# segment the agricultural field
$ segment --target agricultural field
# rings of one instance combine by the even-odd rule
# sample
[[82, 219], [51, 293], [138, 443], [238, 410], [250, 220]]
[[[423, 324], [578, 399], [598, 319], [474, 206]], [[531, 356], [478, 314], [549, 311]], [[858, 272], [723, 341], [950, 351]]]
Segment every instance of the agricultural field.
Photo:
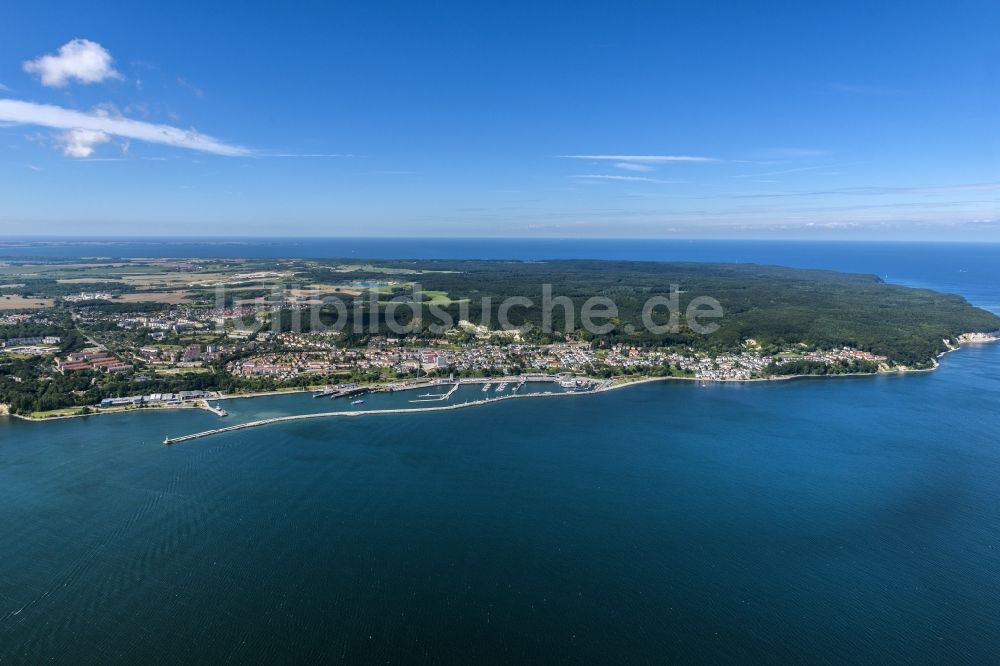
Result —
[[113, 302], [135, 303], [142, 302], [154, 302], [174, 305], [190, 302], [190, 293], [186, 291], [178, 291], [161, 292], [153, 291], [142, 291], [120, 294]]
[[24, 297], [16, 295], [0, 295], [0, 310], [42, 309], [51, 307], [55, 304], [53, 299], [44, 298]]

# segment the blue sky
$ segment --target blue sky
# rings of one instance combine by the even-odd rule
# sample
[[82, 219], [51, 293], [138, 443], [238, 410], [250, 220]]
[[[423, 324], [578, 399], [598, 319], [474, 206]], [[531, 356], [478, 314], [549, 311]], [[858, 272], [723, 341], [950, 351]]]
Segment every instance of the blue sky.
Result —
[[0, 235], [196, 235], [831, 238], [1000, 240], [1000, 6], [995, 3], [721, 3], [296, 3], [213, 3], [167, 3], [7, 3], [0, 26]]

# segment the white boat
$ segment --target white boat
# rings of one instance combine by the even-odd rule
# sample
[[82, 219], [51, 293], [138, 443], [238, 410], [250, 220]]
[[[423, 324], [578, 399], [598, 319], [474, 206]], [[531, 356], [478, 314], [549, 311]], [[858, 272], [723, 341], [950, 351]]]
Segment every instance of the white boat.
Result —
[[491, 387], [491, 383], [487, 383], [483, 386], [482, 390], [483, 392], [487, 392], [489, 391]]
[[364, 403], [365, 402], [363, 399], [359, 399], [351, 402], [351, 405], [359, 405]]

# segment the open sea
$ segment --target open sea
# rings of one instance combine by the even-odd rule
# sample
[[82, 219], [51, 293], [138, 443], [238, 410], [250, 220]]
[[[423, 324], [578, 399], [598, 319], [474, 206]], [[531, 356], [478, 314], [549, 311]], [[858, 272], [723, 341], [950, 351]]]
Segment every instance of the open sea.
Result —
[[[969, 346], [944, 358], [938, 372], [900, 377], [815, 379], [747, 384], [653, 383], [595, 395], [507, 401], [468, 410], [284, 423], [164, 447], [162, 438], [215, 427], [221, 421], [209, 413], [154, 411], [35, 424], [0, 417], [0, 663], [74, 662], [213, 663], [331, 661], [370, 663], [643, 663], [677, 661], [798, 663], [996, 663], [1000, 640], [1000, 345]], [[1000, 245], [693, 241], [490, 241], [345, 239], [224, 242], [137, 242], [92, 246], [0, 247], [7, 256], [341, 256], [373, 258], [597, 258], [752, 262], [873, 273], [893, 282], [958, 293], [1000, 314]], [[304, 394], [226, 401], [227, 423], [328, 408], [331, 402]]]

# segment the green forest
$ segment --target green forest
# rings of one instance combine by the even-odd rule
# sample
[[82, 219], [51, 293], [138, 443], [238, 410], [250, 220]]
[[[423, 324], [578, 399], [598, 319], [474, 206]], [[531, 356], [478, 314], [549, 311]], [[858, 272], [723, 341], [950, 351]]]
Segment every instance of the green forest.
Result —
[[[532, 298], [535, 306], [510, 310], [513, 325], [530, 324], [537, 332], [542, 326], [542, 285], [550, 285], [553, 297], [568, 297], [574, 304], [573, 320], [567, 319], [564, 307], [553, 307], [553, 328], [558, 332], [581, 329], [580, 310], [587, 299], [597, 295], [612, 299], [619, 310], [611, 331], [603, 335], [607, 342], [625, 342], [647, 346], [690, 346], [700, 351], [717, 352], [738, 349], [743, 341], [753, 339], [766, 346], [785, 347], [798, 344], [819, 349], [846, 346], [887, 356], [893, 363], [916, 367], [928, 367], [937, 355], [947, 349], [945, 342], [967, 332], [990, 332], [1000, 329], [1000, 317], [972, 305], [960, 296], [884, 283], [878, 276], [744, 264], [676, 263], [609, 261], [420, 261], [380, 261], [379, 268], [417, 271], [407, 278], [420, 284], [422, 291], [447, 292], [452, 303], [439, 307], [454, 321], [464, 316], [477, 323], [489, 320], [495, 328], [502, 300], [516, 296]], [[717, 331], [707, 336], [693, 332], [682, 318], [678, 332], [658, 335], [644, 332], [641, 317], [643, 305], [651, 296], [669, 297], [672, 285], [679, 285], [682, 314], [693, 298], [705, 296], [717, 299], [724, 311]], [[368, 269], [352, 273], [352, 279], [385, 279], [387, 274]], [[391, 298], [413, 293], [411, 285], [401, 286], [382, 297], [381, 306]], [[437, 321], [428, 304], [423, 304], [421, 319], [424, 328]], [[320, 280], [331, 280], [330, 275], [314, 268], [311, 275]], [[654, 312], [656, 323], [666, 323], [666, 310]], [[353, 329], [354, 310], [349, 308], [346, 329]], [[366, 329], [373, 315], [370, 308], [362, 312]], [[407, 324], [408, 312], [401, 309], [397, 321]], [[336, 324], [336, 313], [331, 311], [324, 324]], [[383, 310], [376, 319], [384, 320]]]

